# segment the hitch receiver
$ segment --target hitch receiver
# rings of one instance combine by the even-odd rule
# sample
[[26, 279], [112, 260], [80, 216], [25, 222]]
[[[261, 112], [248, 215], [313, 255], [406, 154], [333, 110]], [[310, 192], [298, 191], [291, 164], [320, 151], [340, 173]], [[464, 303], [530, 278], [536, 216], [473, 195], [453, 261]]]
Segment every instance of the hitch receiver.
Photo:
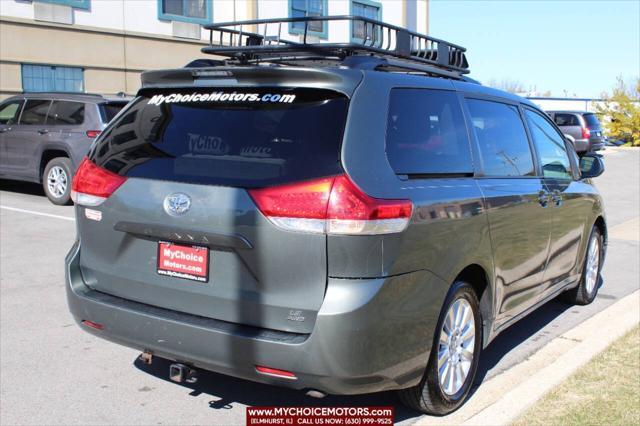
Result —
[[197, 371], [183, 364], [178, 363], [170, 364], [169, 371], [170, 380], [171, 380], [177, 383], [193, 383], [197, 382]]

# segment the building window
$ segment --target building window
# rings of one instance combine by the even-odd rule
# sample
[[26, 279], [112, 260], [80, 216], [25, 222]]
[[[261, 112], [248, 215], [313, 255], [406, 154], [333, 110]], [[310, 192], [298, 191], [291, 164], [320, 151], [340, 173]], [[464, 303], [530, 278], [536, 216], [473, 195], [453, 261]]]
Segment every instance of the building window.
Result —
[[[293, 18], [300, 17], [327, 16], [327, 0], [289, 0], [289, 16]], [[307, 32], [308, 34], [327, 38], [327, 22], [309, 22]], [[292, 22], [289, 26], [290, 33], [299, 34], [304, 34], [305, 22]]]
[[45, 92], [49, 91], [70, 92], [84, 92], [84, 77], [82, 68], [57, 66], [22, 64], [22, 86], [24, 92]]
[[87, 9], [87, 11], [90, 7], [90, 0], [37, 0], [38, 2], [45, 3], [57, 4], [74, 7], [72, 8]]
[[[358, 16], [378, 20], [382, 20], [382, 15], [381, 11], [382, 7], [380, 3], [367, 0], [353, 0], [351, 4], [351, 15]], [[356, 21], [352, 23], [351, 36], [352, 40], [361, 42], [365, 40], [365, 23], [361, 21]], [[371, 24], [366, 29], [366, 39], [370, 41], [373, 37], [373, 29]], [[380, 29], [378, 27], [376, 40], [380, 40], [381, 33]]]
[[163, 20], [179, 21], [199, 24], [204, 25], [212, 23], [212, 0], [158, 0], [158, 19]]

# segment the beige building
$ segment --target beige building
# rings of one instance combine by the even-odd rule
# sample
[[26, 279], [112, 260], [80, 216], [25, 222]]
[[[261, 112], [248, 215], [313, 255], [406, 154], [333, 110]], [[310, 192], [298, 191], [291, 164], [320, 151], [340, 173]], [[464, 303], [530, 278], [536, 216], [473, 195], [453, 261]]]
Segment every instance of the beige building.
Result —
[[[139, 75], [143, 70], [180, 67], [197, 58], [208, 57], [199, 51], [207, 42], [210, 33], [201, 27], [207, 23], [249, 19], [312, 15], [363, 15], [423, 33], [428, 32], [428, 0], [78, 0], [0, 0], [0, 99], [19, 93], [31, 91], [61, 91], [115, 94], [121, 92], [134, 95], [139, 86]], [[359, 29], [331, 23], [314, 34], [319, 40], [338, 41], [356, 37]], [[292, 39], [299, 38], [297, 29], [291, 27], [284, 31]]]

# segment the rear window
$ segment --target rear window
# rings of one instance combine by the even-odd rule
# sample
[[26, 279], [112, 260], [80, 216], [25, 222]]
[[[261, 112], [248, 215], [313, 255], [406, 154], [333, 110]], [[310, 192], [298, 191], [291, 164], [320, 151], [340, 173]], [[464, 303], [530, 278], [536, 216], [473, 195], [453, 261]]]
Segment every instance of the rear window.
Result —
[[52, 103], [47, 119], [47, 124], [60, 125], [79, 125], [84, 123], [85, 104], [81, 102], [63, 101], [57, 101], [57, 100]]
[[99, 108], [103, 124], [104, 123], [108, 123], [126, 106], [127, 102], [112, 102], [108, 103], [99, 104]]
[[587, 113], [589, 114], [583, 114], [583, 117], [585, 121], [588, 128], [591, 129], [600, 129], [601, 127], [600, 123], [596, 115], [592, 113]]
[[392, 89], [390, 99], [390, 105], [387, 126], [386, 151], [388, 159], [393, 169], [397, 174], [418, 175], [471, 174], [473, 170], [468, 139], [462, 110], [455, 92], [439, 90], [421, 89]]
[[315, 89], [206, 89], [183, 91], [157, 91], [145, 93], [133, 101], [126, 111], [110, 124], [90, 153], [90, 158], [100, 166], [124, 176], [202, 184], [210, 184], [253, 188], [292, 182], [337, 174], [341, 172], [340, 150], [348, 105], [347, 98], [335, 92]]
[[554, 120], [557, 126], [581, 126], [580, 120], [579, 120], [577, 115], [573, 114], [558, 113], [554, 115]]

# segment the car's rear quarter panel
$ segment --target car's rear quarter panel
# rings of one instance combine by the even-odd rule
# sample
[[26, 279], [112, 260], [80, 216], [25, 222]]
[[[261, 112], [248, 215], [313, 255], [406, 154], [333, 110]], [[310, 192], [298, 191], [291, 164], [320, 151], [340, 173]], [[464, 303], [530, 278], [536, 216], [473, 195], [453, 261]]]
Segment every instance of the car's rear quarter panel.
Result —
[[[449, 80], [396, 75], [384, 73], [368, 73], [352, 98], [343, 149], [343, 166], [355, 183], [370, 196], [391, 199], [410, 199], [413, 204], [412, 218], [407, 229], [402, 233], [379, 236], [363, 236], [353, 237], [329, 235], [328, 240], [329, 277], [356, 277], [360, 278], [394, 276], [419, 271], [428, 271], [446, 285], [433, 286], [427, 281], [414, 283], [413, 303], [422, 307], [413, 311], [414, 319], [405, 323], [409, 331], [425, 328], [430, 331], [420, 337], [425, 339], [424, 345], [430, 345], [436, 321], [449, 286], [463, 269], [470, 265], [479, 265], [486, 273], [488, 282], [492, 282], [493, 264], [491, 244], [482, 193], [473, 177], [459, 177], [403, 180], [394, 173], [385, 155], [385, 141], [390, 89], [397, 87], [404, 87], [455, 90]], [[488, 297], [492, 295], [490, 287]]]

